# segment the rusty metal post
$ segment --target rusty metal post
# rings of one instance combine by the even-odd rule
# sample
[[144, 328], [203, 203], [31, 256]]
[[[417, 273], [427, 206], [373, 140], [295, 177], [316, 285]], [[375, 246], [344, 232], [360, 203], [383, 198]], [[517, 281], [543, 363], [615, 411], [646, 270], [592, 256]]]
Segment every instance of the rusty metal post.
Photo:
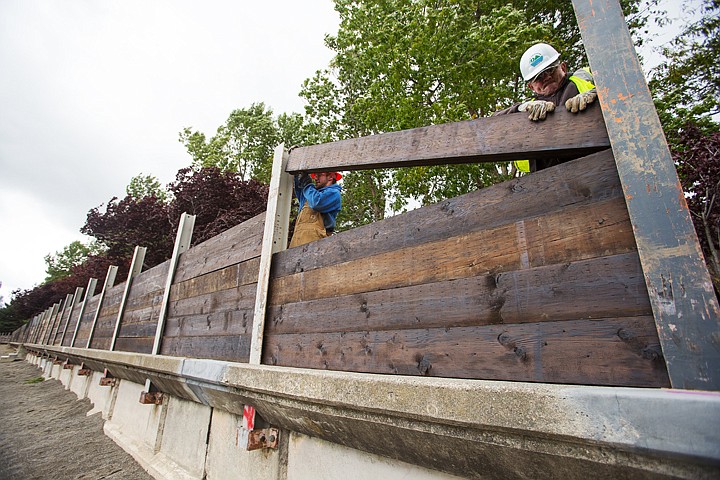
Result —
[[597, 87], [599, 99], [633, 228], [657, 329], [672, 387], [702, 390], [720, 390], [720, 311], [673, 161], [618, 0], [572, 0], [590, 65]]

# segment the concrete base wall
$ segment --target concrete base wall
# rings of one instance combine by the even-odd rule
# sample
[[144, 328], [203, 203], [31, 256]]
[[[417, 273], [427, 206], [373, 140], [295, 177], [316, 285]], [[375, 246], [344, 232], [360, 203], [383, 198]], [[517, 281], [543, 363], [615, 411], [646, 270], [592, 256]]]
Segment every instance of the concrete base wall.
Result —
[[288, 461], [288, 473], [287, 478], [295, 480], [334, 480], [338, 479], [349, 480], [384, 479], [443, 480], [459, 480], [464, 478], [441, 473], [413, 465], [389, 459], [300, 434], [290, 433]]
[[240, 441], [242, 422], [242, 416], [236, 415], [220, 409], [213, 409], [206, 464], [207, 480], [222, 480], [227, 478], [240, 479], [282, 479], [287, 478], [280, 473], [284, 471], [282, 459], [286, 457], [286, 447], [287, 441], [282, 432], [280, 438], [280, 447], [276, 449], [269, 449], [258, 451], [247, 451]]
[[280, 431], [278, 448], [247, 451], [242, 443], [242, 417], [230, 412], [165, 394], [162, 405], [146, 405], [139, 402], [144, 386], [127, 380], [118, 380], [116, 386], [99, 386], [103, 373], [95, 371], [89, 376], [78, 376], [79, 366], [66, 370], [48, 360], [29, 355], [27, 361], [38, 366], [46, 377], [58, 379], [81, 399], [89, 398], [95, 407], [87, 414], [102, 413], [105, 433], [129, 453], [154, 477], [161, 480], [319, 480], [330, 479], [357, 480], [371, 478], [387, 479], [450, 480], [461, 478], [345, 447], [294, 432]]

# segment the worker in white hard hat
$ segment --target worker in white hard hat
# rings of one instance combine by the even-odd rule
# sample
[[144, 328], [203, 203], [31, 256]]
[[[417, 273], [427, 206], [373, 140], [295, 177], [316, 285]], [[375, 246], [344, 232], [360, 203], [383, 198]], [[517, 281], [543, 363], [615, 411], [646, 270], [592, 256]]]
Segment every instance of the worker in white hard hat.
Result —
[[[525, 51], [520, 60], [520, 71], [529, 88], [533, 93], [533, 99], [494, 113], [496, 115], [524, 112], [528, 114], [528, 118], [532, 121], [544, 120], [549, 112], [555, 111], [556, 106], [565, 105], [566, 109], [574, 114], [584, 110], [597, 99], [597, 93], [589, 69], [579, 69], [570, 76], [567, 65], [562, 59], [558, 51], [546, 43], [536, 43]], [[515, 162], [521, 171], [537, 171], [562, 162], [557, 160], [539, 160], [531, 161]]]

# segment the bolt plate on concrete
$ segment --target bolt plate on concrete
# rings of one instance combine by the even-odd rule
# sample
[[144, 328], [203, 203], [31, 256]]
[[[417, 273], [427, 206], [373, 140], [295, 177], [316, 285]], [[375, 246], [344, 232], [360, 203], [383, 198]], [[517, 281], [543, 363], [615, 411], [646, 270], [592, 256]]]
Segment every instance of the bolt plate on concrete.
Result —
[[274, 428], [266, 428], [268, 429], [254, 430], [249, 432], [247, 450], [250, 451], [265, 448], [277, 448], [278, 442], [278, 429]]

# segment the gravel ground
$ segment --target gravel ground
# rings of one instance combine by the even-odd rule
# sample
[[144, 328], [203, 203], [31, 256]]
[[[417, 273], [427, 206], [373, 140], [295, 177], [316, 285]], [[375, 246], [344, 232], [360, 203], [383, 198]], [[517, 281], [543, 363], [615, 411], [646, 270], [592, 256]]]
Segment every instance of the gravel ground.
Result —
[[[88, 417], [86, 413], [93, 407], [88, 399], [80, 400], [57, 380], [47, 380], [37, 383], [31, 381], [41, 376], [41, 370], [23, 360], [14, 362], [0, 361], [0, 480], [11, 479], [46, 479], [59, 480], [70, 479], [153, 480], [133, 458], [103, 433], [103, 421], [99, 413]], [[4, 355], [14, 350], [6, 345], [0, 345], [0, 352]]]

